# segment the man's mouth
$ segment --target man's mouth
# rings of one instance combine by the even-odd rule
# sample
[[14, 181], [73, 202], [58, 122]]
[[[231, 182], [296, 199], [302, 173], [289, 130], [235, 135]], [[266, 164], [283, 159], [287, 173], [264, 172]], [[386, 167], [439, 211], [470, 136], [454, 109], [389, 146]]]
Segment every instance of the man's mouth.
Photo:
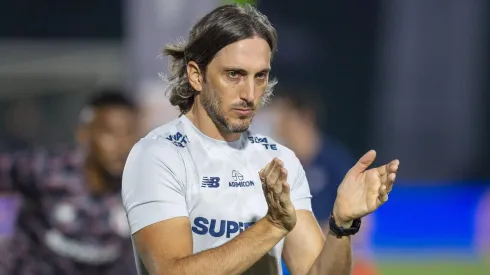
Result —
[[253, 109], [247, 108], [234, 108], [233, 111], [234, 111], [240, 115], [244, 116], [248, 116], [252, 114], [253, 113]]

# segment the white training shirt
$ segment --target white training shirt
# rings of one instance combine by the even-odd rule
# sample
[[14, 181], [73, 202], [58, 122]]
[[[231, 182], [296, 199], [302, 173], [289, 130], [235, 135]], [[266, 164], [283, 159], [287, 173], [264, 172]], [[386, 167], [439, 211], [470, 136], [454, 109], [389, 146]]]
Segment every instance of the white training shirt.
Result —
[[[154, 223], [176, 217], [188, 217], [191, 223], [193, 240], [193, 254], [223, 245], [251, 225], [266, 215], [268, 209], [261, 185], [258, 172], [277, 156], [282, 161], [288, 172], [288, 182], [291, 187], [291, 200], [297, 210], [311, 210], [311, 195], [302, 165], [292, 151], [267, 137], [247, 131], [236, 142], [229, 142], [212, 139], [199, 131], [187, 117], [184, 115], [154, 130], [136, 144], [129, 155], [123, 175], [122, 192], [123, 200], [132, 234]], [[284, 239], [278, 244], [245, 274], [282, 274], [281, 257]], [[139, 274], [145, 274], [140, 261], [135, 251]]]

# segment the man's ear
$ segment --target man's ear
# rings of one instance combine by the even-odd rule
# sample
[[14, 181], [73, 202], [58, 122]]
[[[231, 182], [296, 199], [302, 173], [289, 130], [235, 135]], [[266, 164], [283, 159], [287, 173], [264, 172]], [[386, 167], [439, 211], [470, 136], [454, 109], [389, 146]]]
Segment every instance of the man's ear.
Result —
[[187, 65], [187, 73], [190, 85], [191, 85], [194, 90], [199, 92], [202, 91], [203, 77], [204, 77], [198, 65], [194, 61], [190, 61]]

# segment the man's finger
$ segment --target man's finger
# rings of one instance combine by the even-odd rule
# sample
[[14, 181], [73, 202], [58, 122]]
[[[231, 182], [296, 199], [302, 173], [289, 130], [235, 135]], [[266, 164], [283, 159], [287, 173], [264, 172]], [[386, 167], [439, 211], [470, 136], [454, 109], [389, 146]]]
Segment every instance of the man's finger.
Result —
[[374, 161], [376, 157], [376, 152], [375, 150], [371, 150], [366, 153], [366, 154], [362, 156], [356, 164], [351, 168], [350, 172], [357, 174], [359, 174], [365, 171]]
[[395, 173], [397, 172], [400, 164], [400, 161], [397, 159], [396, 159], [392, 161], [391, 164], [391, 168], [390, 172]]
[[378, 167], [377, 166], [377, 171], [380, 176], [383, 176], [387, 174], [396, 172], [398, 169], [399, 162], [398, 160], [394, 160], [389, 163], [385, 165]]
[[261, 171], [263, 177], [267, 177], [268, 173], [269, 174], [275, 163], [276, 158], [275, 158], [267, 164]]
[[277, 181], [278, 185], [281, 185], [281, 193], [279, 196], [279, 200], [283, 203], [287, 202], [291, 199], [289, 198], [290, 192], [290, 187], [288, 183], [287, 184], [288, 176], [288, 170], [287, 172], [286, 168], [282, 168], [281, 171], [281, 175], [278, 182]]
[[389, 173], [390, 167], [389, 169], [390, 164], [387, 164], [376, 168], [379, 175], [382, 176], [383, 176]]
[[387, 193], [391, 192], [393, 185], [394, 182], [396, 178], [396, 174], [394, 173], [392, 173], [387, 176], [386, 184], [385, 182], [384, 186], [385, 184], [387, 191]]
[[287, 180], [287, 171], [285, 168], [281, 168], [280, 170], [279, 168], [279, 176], [277, 181], [273, 188], [274, 188], [274, 192], [277, 194], [282, 194], [283, 190], [283, 185]]
[[265, 180], [270, 173], [271, 169], [273, 169], [273, 167], [275, 163], [276, 158], [273, 159], [273, 160], [266, 165], [263, 169], [259, 171], [259, 175], [262, 181], [262, 183], [265, 183]]
[[287, 182], [283, 182], [282, 185], [282, 192], [280, 196], [280, 201], [283, 203], [288, 202], [290, 199], [290, 186]]
[[381, 203], [382, 204], [386, 203], [387, 202], [389, 197], [388, 194], [384, 194], [386, 195], [379, 196], [379, 200]]
[[388, 194], [389, 193], [387, 189], [386, 185], [381, 185], [378, 192], [379, 196], [383, 196]]
[[275, 158], [273, 161], [272, 167], [269, 171], [269, 174], [266, 174], [266, 184], [270, 186], [274, 186], [278, 180], [280, 175], [281, 170], [283, 167], [282, 161], [278, 160], [280, 159]]
[[290, 194], [290, 186], [287, 182], [283, 182], [282, 185], [282, 194], [286, 196], [289, 196]]
[[380, 202], [383, 204], [384, 203], [388, 200], [388, 194], [389, 192], [386, 185], [381, 185], [380, 190], [379, 188], [379, 193], [378, 197]]

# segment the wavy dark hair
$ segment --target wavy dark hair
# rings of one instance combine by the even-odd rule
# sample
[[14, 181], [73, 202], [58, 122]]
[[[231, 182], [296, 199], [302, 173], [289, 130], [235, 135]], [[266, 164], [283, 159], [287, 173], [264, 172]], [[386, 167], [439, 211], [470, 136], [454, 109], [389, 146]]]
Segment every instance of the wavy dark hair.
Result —
[[[188, 41], [181, 40], [173, 44], [166, 45], [162, 53], [165, 56], [170, 56], [170, 74], [165, 76], [169, 84], [170, 101], [173, 106], [178, 106], [182, 114], [187, 113], [191, 108], [194, 102], [196, 92], [192, 87], [189, 82], [187, 74], [187, 63], [191, 61], [195, 61], [205, 75], [207, 65], [210, 63], [218, 51], [228, 45], [238, 41], [256, 36], [263, 38], [270, 46], [272, 54], [276, 51], [277, 41], [277, 32], [266, 17], [251, 5], [240, 5], [236, 4], [221, 6], [213, 10], [198, 21], [190, 30]], [[264, 97], [265, 99], [269, 98], [277, 81], [275, 78], [269, 81]]]

